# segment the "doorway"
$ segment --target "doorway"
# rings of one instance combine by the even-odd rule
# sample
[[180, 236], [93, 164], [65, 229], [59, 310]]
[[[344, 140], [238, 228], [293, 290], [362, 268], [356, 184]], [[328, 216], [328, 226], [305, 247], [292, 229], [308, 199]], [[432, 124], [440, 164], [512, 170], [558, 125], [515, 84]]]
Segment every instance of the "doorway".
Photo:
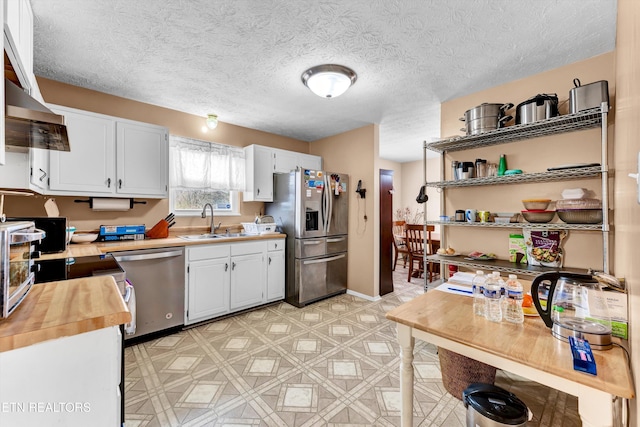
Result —
[[380, 248], [379, 271], [380, 297], [393, 291], [393, 274], [392, 270], [393, 258], [393, 235], [392, 231], [393, 211], [393, 170], [388, 170], [380, 169], [379, 174], [379, 189], [380, 209], [379, 213], [380, 217]]

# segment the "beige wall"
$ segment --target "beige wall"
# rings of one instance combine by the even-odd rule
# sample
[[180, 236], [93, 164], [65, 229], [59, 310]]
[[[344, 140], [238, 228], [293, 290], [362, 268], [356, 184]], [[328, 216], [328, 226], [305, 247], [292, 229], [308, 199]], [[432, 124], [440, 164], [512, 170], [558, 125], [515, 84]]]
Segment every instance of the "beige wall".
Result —
[[[378, 169], [376, 169], [378, 152], [378, 125], [370, 125], [310, 143], [310, 154], [323, 156], [323, 166], [325, 170], [346, 173], [350, 176], [349, 201], [349, 234], [348, 289], [371, 297], [379, 295], [378, 258], [379, 223], [378, 206]], [[365, 199], [361, 199], [355, 192], [357, 181], [362, 179], [362, 187], [367, 190]]]
[[[613, 218], [615, 226], [615, 248], [614, 271], [617, 277], [625, 277], [629, 292], [630, 339], [632, 364], [635, 376], [636, 394], [640, 383], [640, 373], [638, 369], [640, 362], [640, 334], [635, 328], [640, 322], [640, 267], [637, 248], [640, 237], [640, 206], [637, 202], [638, 196], [637, 187], [634, 180], [627, 177], [628, 173], [638, 173], [638, 152], [640, 152], [640, 122], [638, 118], [640, 114], [640, 59], [637, 54], [640, 49], [640, 3], [635, 0], [619, 0], [616, 54], [616, 83], [617, 101], [615, 105], [616, 124], [614, 145], [615, 173], [614, 197], [615, 207]], [[640, 424], [640, 403], [636, 397], [631, 403], [631, 417], [629, 425], [636, 426]]]
[[[460, 135], [460, 118], [466, 110], [485, 102], [518, 104], [539, 93], [558, 93], [562, 113], [567, 113], [569, 92], [576, 77], [584, 84], [600, 80], [608, 80], [612, 105], [616, 102], [616, 88], [614, 70], [614, 54], [612, 52], [592, 58], [443, 103], [441, 113], [441, 135]], [[446, 156], [445, 166], [452, 160], [471, 161], [481, 157], [497, 164], [500, 154], [506, 154], [508, 169], [521, 169], [525, 172], [540, 172], [549, 167], [572, 163], [600, 161], [600, 129], [588, 130], [494, 146], [452, 153]], [[523, 209], [521, 200], [527, 198], [542, 198], [559, 199], [563, 189], [581, 187], [591, 190], [600, 198], [601, 194], [600, 178], [586, 180], [539, 183], [499, 185], [491, 187], [469, 187], [446, 191], [446, 213], [452, 216], [455, 209], [470, 208], [495, 212], [517, 212]], [[496, 253], [501, 259], [508, 256], [508, 236], [511, 231], [473, 229], [465, 227], [449, 227], [446, 231], [449, 242], [457, 251], [468, 252], [475, 250]], [[564, 244], [566, 266], [602, 268], [602, 239], [599, 233], [571, 230]], [[614, 114], [610, 114], [609, 129], [610, 142], [613, 135], [613, 124]], [[445, 175], [450, 179], [450, 168], [445, 168]]]
[[[45, 102], [168, 127], [170, 134], [242, 147], [253, 144], [257, 144], [305, 153], [309, 153], [309, 143], [268, 133], [220, 122], [216, 129], [203, 133], [204, 117], [189, 114], [86, 89], [43, 78], [37, 78]], [[89, 209], [87, 204], [78, 204], [73, 201], [87, 197], [63, 197], [55, 196], [61, 215], [68, 217], [70, 222], [80, 230], [94, 230], [103, 224], [144, 224], [150, 227], [169, 213], [169, 200], [148, 199], [146, 205], [137, 205], [129, 212], [94, 212]], [[14, 216], [46, 215], [43, 205], [47, 197], [36, 196], [31, 198], [17, 197], [7, 197], [5, 212], [9, 215]], [[241, 204], [241, 216], [217, 216], [216, 221], [222, 221], [223, 225], [236, 225], [246, 221], [252, 221], [263, 209], [264, 204], [260, 202], [247, 202]], [[207, 226], [210, 220], [197, 217], [178, 217], [175, 226]]]
[[[440, 198], [440, 193], [435, 188], [427, 187], [428, 200], [426, 204], [417, 204], [416, 199], [420, 189], [424, 182], [424, 173], [423, 160], [418, 161], [402, 163], [402, 177], [403, 181], [402, 194], [402, 201], [401, 205], [403, 209], [408, 207], [412, 213], [417, 212], [424, 212], [425, 206], [427, 211], [427, 221], [439, 220], [441, 203]], [[439, 158], [428, 158], [426, 167], [427, 176], [427, 182], [434, 182], [440, 180], [440, 168], [441, 163]], [[436, 227], [436, 233], [440, 232], [439, 227]]]

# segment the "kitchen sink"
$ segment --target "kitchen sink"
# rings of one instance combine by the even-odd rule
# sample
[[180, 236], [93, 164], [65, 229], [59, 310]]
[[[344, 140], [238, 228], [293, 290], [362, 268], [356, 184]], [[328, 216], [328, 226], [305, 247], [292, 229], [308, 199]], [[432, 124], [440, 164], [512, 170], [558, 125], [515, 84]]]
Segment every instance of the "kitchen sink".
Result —
[[206, 234], [188, 235], [181, 235], [177, 237], [187, 240], [205, 240], [216, 239], [229, 238], [249, 236], [251, 234], [243, 233], [232, 233], [218, 234], [204, 233]]
[[201, 240], [216, 239], [221, 237], [221, 235], [206, 233], [208, 234], [190, 235], [182, 235], [177, 237], [179, 237], [186, 240]]
[[239, 237], [248, 236], [251, 234], [243, 233], [227, 233], [223, 234], [216, 234], [215, 236], [220, 238]]

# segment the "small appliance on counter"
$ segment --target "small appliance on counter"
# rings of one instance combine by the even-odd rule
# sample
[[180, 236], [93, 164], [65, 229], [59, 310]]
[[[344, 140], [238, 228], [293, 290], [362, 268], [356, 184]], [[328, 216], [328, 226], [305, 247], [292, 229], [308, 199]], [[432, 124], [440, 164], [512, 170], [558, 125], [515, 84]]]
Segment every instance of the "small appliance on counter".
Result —
[[45, 232], [46, 236], [40, 241], [35, 244], [35, 250], [45, 254], [48, 253], [56, 253], [65, 251], [67, 244], [67, 217], [14, 217], [12, 218], [7, 218], [7, 221], [29, 221], [34, 222], [36, 228]]
[[24, 299], [31, 289], [35, 279], [33, 254], [36, 243], [45, 237], [45, 233], [35, 227], [35, 223], [28, 221], [0, 223], [0, 318], [6, 318], [13, 312]]
[[[570, 336], [588, 341], [593, 349], [600, 350], [606, 350], [612, 348], [612, 325], [607, 303], [607, 299], [600, 282], [590, 274], [580, 274], [564, 272], [550, 272], [535, 276], [531, 286], [531, 293], [534, 304], [544, 322], [551, 330], [553, 336], [568, 343]], [[543, 299], [546, 293], [546, 301]]]

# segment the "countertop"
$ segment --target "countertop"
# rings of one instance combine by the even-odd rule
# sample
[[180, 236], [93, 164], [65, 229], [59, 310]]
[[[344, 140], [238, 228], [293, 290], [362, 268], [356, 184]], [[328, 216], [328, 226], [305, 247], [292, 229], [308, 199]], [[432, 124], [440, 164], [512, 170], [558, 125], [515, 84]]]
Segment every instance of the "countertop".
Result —
[[[235, 242], [261, 240], [284, 239], [287, 234], [277, 233], [271, 234], [230, 237], [223, 237], [214, 239], [192, 240], [188, 240], [178, 237], [178, 234], [173, 234], [166, 238], [138, 240], [128, 240], [112, 242], [98, 242], [77, 244], [72, 242], [67, 246], [67, 250], [63, 252], [50, 254], [44, 254], [38, 259], [53, 259], [99, 255], [110, 252], [145, 249], [151, 249], [168, 247], [228, 243]], [[179, 235], [196, 234], [200, 234], [200, 232], [180, 232]]]
[[[477, 349], [576, 383], [622, 397], [633, 398], [635, 394], [630, 369], [623, 350], [618, 347], [603, 351], [593, 351], [597, 367], [597, 377], [573, 370], [572, 356], [569, 344], [554, 338], [539, 316], [525, 318], [524, 324], [514, 324], [506, 322], [494, 323], [473, 314], [472, 305], [472, 298], [434, 290], [426, 293], [386, 313], [388, 319], [435, 336], [472, 348]], [[613, 342], [621, 342], [615, 338]]]
[[95, 276], [89, 277], [34, 285], [24, 300], [8, 318], [0, 320], [0, 352], [7, 351], [39, 343], [47, 340], [70, 336], [103, 328], [125, 324], [131, 320], [131, 315], [123, 300], [113, 276]]
[[[25, 299], [7, 319], [0, 320], [0, 352], [24, 347], [44, 341], [126, 323], [130, 321], [131, 316], [121, 296], [115, 281], [112, 276], [96, 276], [34, 285]], [[41, 260], [98, 255], [110, 252], [180, 246], [229, 243], [233, 242], [278, 239], [286, 238], [286, 234], [270, 234], [219, 238], [208, 240], [186, 240], [172, 234], [167, 238], [132, 241], [100, 242], [81, 244], [69, 244], [66, 251], [53, 254], [42, 254]], [[189, 234], [201, 234], [197, 232], [188, 233], [181, 230], [180, 235]]]

